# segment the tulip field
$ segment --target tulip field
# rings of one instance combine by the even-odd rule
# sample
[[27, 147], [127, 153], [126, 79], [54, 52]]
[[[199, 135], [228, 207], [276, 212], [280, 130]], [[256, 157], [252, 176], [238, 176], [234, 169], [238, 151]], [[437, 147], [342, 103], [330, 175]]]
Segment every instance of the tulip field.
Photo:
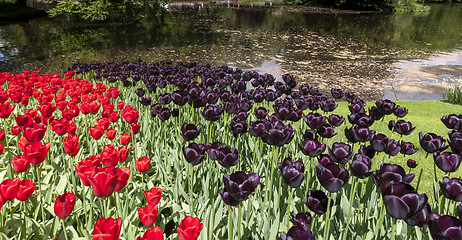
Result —
[[458, 170], [462, 159], [462, 115], [454, 111], [438, 117], [440, 128], [445, 128], [446, 136], [416, 127], [407, 117], [409, 109], [385, 98], [368, 104], [353, 93], [334, 88], [326, 94], [307, 84], [298, 84], [294, 76], [285, 74], [279, 82], [273, 76], [226, 66], [214, 67], [192, 63], [166, 61], [150, 63], [139, 61], [76, 63], [69, 67], [63, 75], [26, 71], [16, 74], [0, 72], [0, 239], [127, 239], [178, 239], [183, 240], [236, 239], [340, 239], [462, 239], [462, 181]]

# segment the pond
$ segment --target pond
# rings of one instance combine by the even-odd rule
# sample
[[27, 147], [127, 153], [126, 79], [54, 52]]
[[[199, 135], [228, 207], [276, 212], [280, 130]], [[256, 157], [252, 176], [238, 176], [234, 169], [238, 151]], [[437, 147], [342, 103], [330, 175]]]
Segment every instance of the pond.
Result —
[[146, 61], [156, 61], [168, 59], [175, 61], [195, 61], [200, 64], [227, 65], [244, 69], [270, 73], [279, 78], [282, 74], [289, 73], [295, 75], [299, 81], [326, 91], [333, 87], [354, 91], [364, 99], [371, 100], [382, 98], [405, 100], [440, 99], [444, 85], [442, 77], [462, 74], [462, 4], [431, 4], [431, 12], [415, 13], [368, 13], [346, 12], [314, 8], [245, 4], [225, 3], [215, 3], [173, 4], [168, 7], [170, 12], [161, 17], [151, 17], [138, 24], [115, 24], [87, 23], [70, 18], [41, 18], [19, 22], [0, 22], [0, 71], [18, 72], [24, 69], [37, 69], [43, 72], [61, 72], [71, 63], [128, 59], [133, 61], [140, 58]]

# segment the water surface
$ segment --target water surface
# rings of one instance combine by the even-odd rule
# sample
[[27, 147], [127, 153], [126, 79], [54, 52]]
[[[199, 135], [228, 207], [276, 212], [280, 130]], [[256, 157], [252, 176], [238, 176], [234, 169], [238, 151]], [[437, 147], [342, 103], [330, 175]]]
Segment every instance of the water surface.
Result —
[[42, 18], [19, 22], [0, 23], [0, 71], [18, 72], [24, 69], [37, 69], [43, 72], [60, 72], [73, 62], [85, 62], [115, 60], [133, 60], [156, 61], [168, 59], [175, 61], [195, 61], [201, 64], [225, 65], [271, 73], [278, 77], [282, 74], [289, 73], [296, 75], [298, 80], [327, 91], [332, 87], [355, 91], [365, 99], [371, 100], [385, 97], [394, 98], [393, 87], [399, 99], [440, 99], [443, 85], [441, 78], [450, 75], [462, 75], [462, 4], [441, 4], [431, 5], [432, 11], [423, 13], [368, 13], [342, 12], [301, 7], [281, 7], [265, 5], [244, 5], [231, 2], [228, 4], [194, 4], [188, 7], [169, 6], [170, 12], [162, 17], [152, 17], [138, 24], [117, 24], [87, 23], [69, 18]]

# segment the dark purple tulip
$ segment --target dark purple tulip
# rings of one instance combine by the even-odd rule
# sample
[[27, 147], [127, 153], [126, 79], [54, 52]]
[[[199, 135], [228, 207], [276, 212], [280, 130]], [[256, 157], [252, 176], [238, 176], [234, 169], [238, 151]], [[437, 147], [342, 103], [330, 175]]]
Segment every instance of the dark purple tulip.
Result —
[[145, 89], [141, 88], [140, 88], [136, 90], [135, 89], [135, 94], [139, 96], [140, 97], [144, 96], [145, 94]]
[[357, 99], [357, 97], [354, 93], [350, 92], [346, 92], [344, 95], [347, 102], [352, 103]]
[[159, 119], [163, 122], [169, 119], [171, 115], [171, 111], [167, 108], [162, 108], [158, 113], [157, 115]]
[[441, 191], [446, 198], [450, 199], [455, 201], [462, 202], [462, 180], [458, 178], [454, 178], [444, 177], [442, 182], [439, 182], [440, 187]]
[[301, 94], [302, 95], [306, 96], [307, 95], [310, 93], [310, 88], [308, 84], [302, 84], [299, 89], [299, 90]]
[[323, 187], [330, 192], [335, 192], [339, 191], [348, 180], [349, 179], [349, 175], [348, 171], [343, 168], [340, 168], [337, 164], [333, 163], [329, 163], [325, 166], [321, 165], [317, 165], [316, 167], [316, 171], [318, 179]]
[[401, 148], [400, 153], [404, 154], [405, 155], [411, 155], [418, 151], [420, 149], [418, 148], [414, 148], [414, 144], [410, 142], [407, 142], [401, 141], [400, 146], [401, 144]]
[[409, 218], [403, 220], [411, 226], [416, 226], [423, 227], [428, 226], [428, 222], [431, 214], [431, 208], [429, 204], [427, 203], [423, 209], [415, 214], [415, 215]]
[[359, 103], [355, 103], [348, 106], [349, 109], [351, 113], [361, 114], [365, 114], [366, 112], [364, 108], [364, 106], [362, 102], [357, 102]]
[[375, 151], [379, 152], [383, 152], [387, 146], [390, 141], [390, 139], [383, 134], [375, 134], [371, 137], [370, 141], [370, 145], [371, 144]]
[[331, 88], [331, 93], [333, 98], [336, 99], [341, 99], [344, 95], [343, 91], [341, 89]]
[[429, 219], [429, 226], [431, 235], [433, 239], [438, 240], [458, 240], [462, 239], [462, 222], [458, 219], [452, 216], [446, 215], [440, 216], [436, 213], [432, 213]]
[[408, 112], [408, 110], [404, 107], [400, 107], [402, 106], [397, 105], [393, 113], [396, 116], [402, 118], [406, 116]]
[[200, 134], [201, 128], [200, 126], [196, 126], [193, 124], [183, 124], [181, 128], [181, 132], [180, 134], [183, 138], [185, 141], [189, 141], [193, 140]]
[[[383, 190], [382, 188], [383, 199], [386, 209], [387, 213], [392, 217], [396, 219], [406, 219], [410, 218], [414, 216], [418, 213], [426, 206], [428, 202], [428, 198], [426, 194], [418, 194], [412, 186], [406, 183], [400, 182], [391, 182], [387, 184], [385, 183], [388, 186]], [[381, 188], [385, 187], [382, 184]]]
[[223, 201], [226, 205], [235, 206], [237, 206], [238, 205], [240, 201], [237, 200], [230, 195], [226, 190], [224, 191], [220, 189], [219, 192], [220, 196], [222, 197]]
[[308, 108], [310, 103], [306, 97], [298, 99], [297, 100], [296, 98], [295, 103], [298, 109], [303, 110], [304, 110]]
[[388, 115], [392, 114], [395, 110], [396, 106], [396, 104], [390, 100], [386, 99], [385, 100], [381, 99], [377, 101], [376, 100], [376, 105], [380, 112], [384, 114], [384, 115]]
[[374, 123], [375, 119], [372, 117], [364, 113], [360, 114], [353, 113], [353, 114], [348, 115], [348, 121], [352, 124], [358, 125], [360, 127], [369, 127]]
[[323, 154], [321, 155], [320, 155], [318, 160], [319, 164], [324, 165], [322, 166], [326, 166], [328, 163], [332, 163], [334, 162], [328, 154]]
[[321, 105], [321, 103], [319, 101], [315, 100], [311, 101], [309, 101], [309, 105], [308, 107], [311, 111], [315, 111], [319, 109]]
[[337, 127], [341, 125], [344, 122], [345, 118], [335, 114], [331, 114], [333, 115], [329, 115], [328, 119], [327, 119], [329, 123], [333, 126]]
[[291, 111], [288, 116], [288, 120], [289, 120], [293, 122], [297, 122], [301, 119], [303, 115], [303, 111], [299, 109], [293, 108], [291, 108]]
[[253, 102], [249, 100], [245, 99], [244, 99], [240, 101], [239, 105], [239, 109], [242, 111], [248, 112], [252, 107], [253, 106]]
[[334, 111], [337, 107], [339, 105], [334, 102], [336, 101], [330, 100], [326, 101], [323, 101], [321, 104], [321, 109], [325, 112], [329, 112]]
[[315, 131], [311, 129], [307, 129], [307, 131], [306, 129], [303, 135], [303, 139], [315, 139]]
[[217, 142], [218, 143], [208, 144], [206, 146], [208, 155], [210, 159], [218, 161], [218, 163], [222, 166], [226, 168], [228, 168], [237, 164], [240, 158], [239, 151], [235, 148], [230, 148]]
[[305, 213], [301, 212], [296, 214], [294, 213], [291, 214], [293, 223], [294, 223], [294, 226], [298, 226], [302, 227], [305, 231], [308, 231], [311, 224], [312, 220], [311, 214], [308, 212]]
[[230, 114], [235, 114], [233, 113], [237, 112], [238, 108], [238, 104], [234, 102], [225, 102], [224, 105], [224, 109], [226, 112]]
[[353, 155], [353, 153], [350, 145], [347, 144], [342, 142], [337, 142], [333, 143], [332, 148], [328, 147], [328, 151], [330, 156], [332, 160], [338, 163], [344, 164], [348, 162], [348, 161]]
[[293, 188], [296, 188], [300, 186], [305, 176], [304, 171], [305, 169], [303, 163], [300, 161], [292, 162], [294, 161], [290, 158], [286, 158], [282, 163], [278, 163], [277, 166], [281, 173], [283, 179], [286, 184]]
[[410, 168], [416, 168], [418, 164], [417, 164], [415, 160], [411, 159], [408, 159], [407, 162], [407, 166]]
[[372, 145], [370, 145], [366, 147], [363, 145], [361, 145], [359, 150], [357, 151], [360, 153], [367, 156], [371, 159], [375, 156], [376, 151], [374, 149]]
[[401, 147], [399, 143], [400, 142], [396, 142], [392, 139], [389, 139], [389, 140], [386, 147], [384, 151], [385, 153], [391, 156], [396, 156], [399, 152], [400, 154]]
[[366, 178], [372, 174], [372, 172], [370, 172], [371, 166], [371, 160], [368, 156], [361, 154], [355, 154], [350, 164], [350, 168], [352, 175], [362, 179]]
[[373, 106], [373, 107], [369, 109], [369, 115], [371, 116], [376, 120], [380, 120], [384, 115], [377, 107]]
[[292, 140], [294, 136], [293, 129], [290, 124], [286, 125], [279, 121], [275, 121], [270, 123], [268, 130], [263, 132], [261, 136], [262, 141], [270, 145], [277, 146], [283, 146], [284, 144], [288, 144]]
[[234, 114], [236, 116], [234, 117], [243, 121], [247, 120], [248, 116], [248, 113], [244, 111], [239, 111], [241, 112], [238, 112]]
[[147, 97], [143, 96], [139, 101], [142, 105], [147, 106], [151, 105], [152, 100], [151, 97]]
[[310, 112], [307, 116], [303, 117], [304, 120], [311, 129], [317, 129], [321, 127], [322, 125], [326, 123], [326, 117], [318, 113], [316, 113]]
[[373, 177], [374, 182], [376, 186], [380, 186], [384, 183], [393, 181], [394, 182], [401, 182], [408, 183], [408, 184], [414, 179], [415, 175], [416, 174], [406, 174], [405, 170], [399, 165], [386, 163], [382, 163], [379, 170], [378, 170], [372, 175]]
[[310, 139], [308, 138], [304, 140], [301, 145], [299, 145], [300, 148], [303, 153], [311, 157], [316, 157], [318, 156], [325, 151], [326, 147], [326, 145], [315, 139]]
[[171, 96], [172, 100], [176, 105], [181, 106], [185, 105], [186, 104], [188, 99], [187, 98], [187, 92], [186, 92], [183, 90], [178, 90], [173, 92], [172, 91]]
[[171, 110], [171, 116], [174, 117], [178, 117], [179, 115], [179, 109], [177, 108], [175, 108]]
[[292, 226], [286, 234], [282, 232], [281, 231], [280, 236], [281, 240], [313, 240], [315, 239], [314, 234], [312, 231], [307, 232], [303, 227], [299, 226]]
[[293, 99], [297, 99], [300, 98], [301, 95], [299, 91], [293, 91], [292, 93], [291, 91], [291, 96]]
[[307, 200], [302, 200], [309, 209], [315, 213], [320, 215], [324, 214], [327, 210], [328, 204], [328, 200], [327, 195], [322, 191], [318, 190], [314, 191], [310, 190], [307, 193]]
[[275, 116], [279, 118], [281, 120], [288, 120], [289, 113], [290, 113], [292, 109], [288, 108], [290, 107], [282, 106], [277, 107], [279, 106], [274, 105]]
[[218, 99], [218, 95], [212, 92], [208, 92], [210, 93], [207, 93], [205, 100], [208, 104], [214, 104], [216, 103]]
[[259, 175], [256, 173], [249, 173], [247, 174], [243, 172], [239, 171], [230, 175], [226, 174], [223, 177], [225, 189], [232, 197], [239, 201], [243, 201], [247, 199], [250, 194], [254, 191], [259, 183], [260, 179]]
[[438, 168], [445, 172], [453, 172], [457, 171], [459, 167], [462, 160], [460, 156], [457, 154], [446, 152], [441, 153], [439, 152], [434, 152], [433, 155], [434, 161]]
[[159, 97], [159, 103], [163, 105], [169, 104], [170, 103], [172, 99], [171, 98], [170, 93], [163, 93], [165, 94], [160, 94]]
[[183, 153], [185, 158], [187, 162], [191, 163], [192, 165], [196, 165], [202, 162], [203, 158], [204, 160], [205, 146], [202, 144], [191, 143], [187, 146], [189, 147], [183, 147]]
[[[255, 122], [250, 122], [249, 131], [252, 136], [257, 137], [261, 137], [264, 133], [266, 130], [266, 128], [267, 124], [263, 121], [257, 121]], [[266, 120], [265, 118], [264, 120]]]
[[345, 136], [348, 140], [349, 142], [353, 143], [362, 142], [366, 142], [370, 140], [370, 136], [376, 133], [375, 132], [375, 131], [368, 128], [360, 127], [356, 126], [352, 126], [349, 130], [347, 126], [345, 129]]
[[209, 121], [218, 121], [223, 111], [221, 105], [209, 104], [211, 105], [207, 105], [201, 113], [204, 118]]
[[295, 76], [288, 74], [283, 74], [282, 77], [283, 81], [287, 84], [288, 87], [293, 88], [295, 87], [297, 83], [295, 79]]
[[254, 112], [257, 119], [262, 119], [266, 117], [269, 111], [270, 110], [265, 109], [267, 108], [261, 107], [259, 107], [255, 109]]
[[428, 133], [424, 135], [422, 134], [424, 133], [419, 133], [419, 138], [420, 146], [428, 153], [433, 153], [439, 151], [443, 151], [449, 146], [444, 146], [446, 141], [446, 140], [439, 136], [433, 133]]
[[237, 138], [239, 134], [242, 134], [247, 132], [248, 130], [248, 126], [247, 122], [238, 118], [234, 118], [230, 123], [230, 125], [228, 126], [232, 132], [234, 136], [235, 137]]
[[408, 135], [414, 131], [415, 127], [413, 127], [411, 123], [403, 120], [400, 120], [396, 121], [390, 120], [389, 129], [391, 124], [392, 125], [392, 129], [396, 132], [402, 135]]
[[461, 130], [462, 124], [462, 120], [460, 117], [460, 115], [453, 114], [449, 114], [451, 115], [443, 116], [441, 119], [441, 120], [447, 128], [452, 129]]
[[454, 130], [448, 133], [450, 141], [449, 144], [453, 153], [460, 154], [458, 155], [462, 156], [462, 132], [460, 131], [454, 131]]
[[333, 127], [326, 123], [327, 124], [322, 125], [317, 131], [320, 136], [324, 138], [331, 138], [337, 134], [338, 133], [334, 131]]

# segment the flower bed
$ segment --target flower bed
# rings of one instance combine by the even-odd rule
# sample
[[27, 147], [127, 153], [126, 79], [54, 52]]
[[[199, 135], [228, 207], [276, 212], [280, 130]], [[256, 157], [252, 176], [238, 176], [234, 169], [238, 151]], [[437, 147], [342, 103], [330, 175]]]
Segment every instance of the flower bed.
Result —
[[[460, 207], [462, 181], [449, 175], [460, 166], [461, 115], [446, 115], [440, 120], [451, 130], [448, 141], [439, 136], [414, 127], [406, 118], [408, 110], [388, 100], [379, 100], [370, 108], [354, 94], [332, 89], [331, 98], [306, 84], [298, 87], [293, 75], [283, 75], [283, 82], [278, 82], [270, 75], [243, 71], [226, 67], [197, 66], [193, 63], [151, 63], [122, 61], [86, 64], [74, 64], [64, 76], [24, 72], [16, 75], [1, 72], [0, 111], [4, 131], [0, 133], [3, 150], [0, 172], [1, 234], [3, 238], [26, 239], [52, 238], [135, 239], [355, 239], [429, 239], [461, 239], [462, 223], [456, 217]], [[421, 161], [408, 160], [406, 169], [399, 165], [391, 163], [396, 155], [410, 156], [421, 150], [433, 156], [434, 179], [422, 179], [422, 170], [418, 175], [408, 172]], [[344, 98], [348, 103], [349, 115], [336, 115], [337, 102]], [[434, 181], [432, 190], [423, 194], [419, 189], [422, 181]], [[377, 126], [386, 126], [399, 140], [379, 132]], [[402, 136], [419, 135], [419, 143], [410, 141]], [[444, 173], [448, 177], [438, 178], [437, 173]]]

